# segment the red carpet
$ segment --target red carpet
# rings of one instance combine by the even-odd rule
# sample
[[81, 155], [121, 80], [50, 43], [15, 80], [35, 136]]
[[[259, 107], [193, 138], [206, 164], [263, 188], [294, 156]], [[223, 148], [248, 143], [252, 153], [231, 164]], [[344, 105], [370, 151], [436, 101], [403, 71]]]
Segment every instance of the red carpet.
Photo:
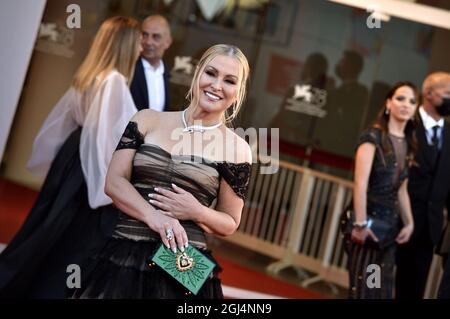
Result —
[[0, 243], [8, 243], [23, 223], [27, 215], [37, 196], [37, 192], [28, 188], [16, 184], [0, 178]]
[[259, 272], [257, 272], [229, 261], [224, 259], [219, 256], [215, 256], [217, 260], [223, 268], [221, 275], [221, 279], [224, 285], [241, 288], [242, 289], [250, 290], [266, 294], [274, 295], [286, 298], [305, 299], [323, 299], [326, 297], [311, 291], [307, 290], [295, 285], [289, 284]]
[[[312, 299], [325, 298], [318, 294], [291, 284], [286, 283], [264, 274], [239, 265], [226, 259], [220, 258], [220, 253], [216, 251], [216, 257], [220, 263], [223, 269], [221, 276], [222, 281], [224, 285], [256, 292], [288, 298], [305, 298]], [[0, 243], [8, 243], [21, 226], [27, 215], [30, 209], [37, 197], [38, 193], [30, 189], [0, 178]]]

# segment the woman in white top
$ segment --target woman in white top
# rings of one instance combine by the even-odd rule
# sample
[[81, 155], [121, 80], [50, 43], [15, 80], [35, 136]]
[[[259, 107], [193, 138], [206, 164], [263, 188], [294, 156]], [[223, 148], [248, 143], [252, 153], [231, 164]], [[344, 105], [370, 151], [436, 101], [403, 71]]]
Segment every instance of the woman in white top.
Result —
[[111, 200], [104, 192], [105, 176], [114, 150], [128, 121], [137, 111], [130, 94], [127, 81], [132, 78], [135, 63], [140, 51], [140, 30], [137, 20], [125, 17], [113, 17], [104, 22], [97, 33], [87, 56], [74, 77], [72, 86], [59, 101], [44, 123], [34, 143], [32, 154], [27, 166], [31, 172], [46, 177], [39, 196], [22, 228], [0, 256], [0, 297], [65, 298], [72, 288], [77, 287], [77, 282], [68, 278], [78, 265], [83, 273], [83, 261], [101, 247], [114, 226], [116, 213]]

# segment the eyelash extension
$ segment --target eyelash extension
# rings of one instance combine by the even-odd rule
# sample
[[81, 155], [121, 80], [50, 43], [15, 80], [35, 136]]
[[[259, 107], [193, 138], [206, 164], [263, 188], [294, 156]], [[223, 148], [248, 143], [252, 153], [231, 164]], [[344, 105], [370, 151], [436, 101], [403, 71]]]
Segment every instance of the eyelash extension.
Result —
[[[206, 70], [205, 72], [207, 75], [214, 76], [216, 75], [215, 72], [214, 72], [210, 70]], [[236, 84], [236, 82], [232, 80], [224, 80], [228, 83], [234, 85]]]

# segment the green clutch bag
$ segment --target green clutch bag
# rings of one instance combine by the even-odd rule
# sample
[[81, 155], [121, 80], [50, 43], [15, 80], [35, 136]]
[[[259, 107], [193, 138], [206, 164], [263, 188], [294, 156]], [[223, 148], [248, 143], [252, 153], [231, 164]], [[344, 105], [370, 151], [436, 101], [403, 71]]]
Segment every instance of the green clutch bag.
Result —
[[196, 295], [206, 280], [210, 275], [215, 266], [215, 264], [197, 249], [191, 245], [188, 246], [183, 253], [179, 250], [176, 254], [169, 250], [165, 245], [161, 244], [156, 253], [150, 260], [155, 263], [193, 293]]

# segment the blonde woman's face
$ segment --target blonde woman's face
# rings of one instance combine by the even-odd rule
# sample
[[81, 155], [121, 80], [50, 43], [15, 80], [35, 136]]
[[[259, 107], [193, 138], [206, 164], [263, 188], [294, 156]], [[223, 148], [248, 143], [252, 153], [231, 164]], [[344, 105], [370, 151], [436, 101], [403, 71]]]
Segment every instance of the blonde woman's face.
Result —
[[208, 64], [206, 64], [199, 78], [199, 95], [198, 97], [199, 105], [204, 111], [213, 112], [223, 112], [228, 108], [236, 101], [241, 81], [240, 76], [240, 64], [235, 58], [224, 55], [218, 55], [211, 60]]

